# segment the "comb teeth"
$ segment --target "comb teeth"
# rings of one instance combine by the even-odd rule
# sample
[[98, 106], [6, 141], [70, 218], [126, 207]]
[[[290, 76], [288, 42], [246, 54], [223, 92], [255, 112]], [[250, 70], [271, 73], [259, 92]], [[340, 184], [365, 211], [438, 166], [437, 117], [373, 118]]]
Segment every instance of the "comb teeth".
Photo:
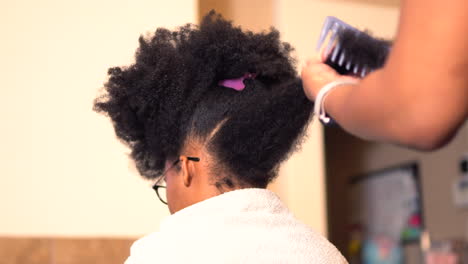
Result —
[[[390, 44], [382, 48], [384, 41], [375, 39], [363, 32], [342, 21], [335, 17], [327, 16], [325, 20], [317, 42], [316, 51], [325, 55], [327, 63], [328, 64], [333, 67], [338, 67], [345, 74], [351, 74], [360, 77], [364, 77], [374, 69], [379, 68], [376, 62], [380, 59], [375, 54], [376, 46], [379, 50], [379, 55], [389, 51]], [[369, 45], [373, 45], [373, 53], [368, 50]], [[358, 45], [363, 45], [360, 51]], [[348, 40], [350, 35], [352, 40]], [[358, 51], [356, 51], [356, 46], [358, 47]], [[365, 57], [361, 57], [363, 53]], [[351, 46], [347, 43], [350, 42]]]
[[317, 53], [320, 49], [325, 40], [326, 36], [327, 35], [330, 28], [331, 28], [330, 24], [332, 23], [332, 17], [327, 17], [325, 20], [317, 43], [316, 49]]
[[345, 60], [345, 51], [343, 50], [340, 56], [338, 64], [340, 66], [342, 66]]
[[358, 72], [359, 67], [357, 64], [354, 66], [353, 73], [355, 74], [359, 73]]
[[330, 30], [331, 30], [332, 34], [331, 34], [326, 47], [324, 51], [325, 54], [329, 55], [332, 49], [334, 50], [336, 47], [334, 47], [333, 46], [339, 35], [338, 33], [340, 29], [340, 25], [336, 23], [333, 23]]
[[[337, 42], [333, 50], [333, 55], [332, 53], [331, 61], [335, 63], [339, 52], [340, 50], [340, 46], [341, 46], [339, 42]], [[344, 53], [341, 54], [344, 55]]]
[[342, 47], [339, 39], [340, 33], [344, 30], [350, 30], [354, 31], [358, 34], [360, 31], [335, 17], [329, 16], [325, 20], [324, 24], [322, 28], [316, 49], [318, 51], [322, 48], [327, 39], [327, 35], [329, 37], [323, 52], [326, 56], [330, 58], [331, 62], [336, 63], [341, 66], [346, 62], [345, 67], [348, 71], [352, 69], [352, 66], [354, 66], [353, 73], [357, 74], [359, 68], [362, 68], [358, 65], [352, 65], [351, 61], [346, 61], [345, 51]]
[[351, 70], [351, 61], [348, 61], [345, 67], [347, 71], [348, 69], [348, 71]]
[[360, 73], [361, 78], [365, 77], [367, 73], [367, 66], [364, 66], [361, 71], [361, 75]]

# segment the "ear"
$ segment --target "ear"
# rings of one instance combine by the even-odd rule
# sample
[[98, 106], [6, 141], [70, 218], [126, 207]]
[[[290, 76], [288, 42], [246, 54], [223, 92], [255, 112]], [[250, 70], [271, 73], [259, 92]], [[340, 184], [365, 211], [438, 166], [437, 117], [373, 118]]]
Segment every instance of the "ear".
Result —
[[188, 160], [186, 156], [181, 156], [179, 157], [180, 161], [180, 166], [183, 182], [185, 187], [190, 187], [191, 183], [192, 185], [192, 180], [194, 173], [193, 163]]

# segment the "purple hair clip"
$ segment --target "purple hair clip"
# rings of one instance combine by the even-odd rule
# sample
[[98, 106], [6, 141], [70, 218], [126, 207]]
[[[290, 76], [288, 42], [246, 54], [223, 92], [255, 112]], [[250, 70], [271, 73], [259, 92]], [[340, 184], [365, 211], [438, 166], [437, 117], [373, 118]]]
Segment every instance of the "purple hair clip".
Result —
[[256, 75], [257, 74], [251, 73], [247, 73], [242, 76], [242, 77], [234, 79], [227, 79], [219, 81], [218, 85], [223, 86], [229, 88], [231, 88], [237, 91], [242, 91], [245, 87], [244, 80], [247, 79], [255, 79]]

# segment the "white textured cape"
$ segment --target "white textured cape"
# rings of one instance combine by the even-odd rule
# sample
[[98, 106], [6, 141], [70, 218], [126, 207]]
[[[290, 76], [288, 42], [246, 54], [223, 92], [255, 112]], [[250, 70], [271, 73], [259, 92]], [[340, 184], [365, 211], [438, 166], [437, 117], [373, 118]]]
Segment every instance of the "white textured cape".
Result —
[[164, 220], [160, 227], [160, 231], [148, 235], [135, 242], [131, 248], [131, 255], [124, 264], [188, 263], [237, 263], [266, 263], [270, 264], [279, 263], [309, 263], [314, 264], [347, 263], [345, 259], [333, 245], [306, 225], [296, 219], [273, 192], [263, 189], [243, 189], [225, 193], [193, 205], [177, 212]]

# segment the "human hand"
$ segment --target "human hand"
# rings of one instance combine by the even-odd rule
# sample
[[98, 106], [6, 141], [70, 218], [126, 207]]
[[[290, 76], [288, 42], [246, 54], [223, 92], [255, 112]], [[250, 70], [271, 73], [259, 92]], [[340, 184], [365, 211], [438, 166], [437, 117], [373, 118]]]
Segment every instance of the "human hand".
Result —
[[340, 80], [341, 81], [351, 81], [358, 82], [358, 78], [338, 74], [335, 70], [326, 64], [319, 55], [315, 55], [315, 56], [308, 60], [305, 65], [302, 69], [301, 75], [303, 84], [303, 88], [307, 97], [312, 101], [314, 101], [320, 89], [329, 83]]

